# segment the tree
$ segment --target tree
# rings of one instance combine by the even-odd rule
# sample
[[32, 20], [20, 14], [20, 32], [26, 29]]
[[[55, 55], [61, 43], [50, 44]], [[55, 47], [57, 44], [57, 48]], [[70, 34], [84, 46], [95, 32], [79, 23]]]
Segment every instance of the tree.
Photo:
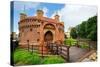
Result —
[[87, 22], [88, 26], [87, 24], [88, 29], [87, 32], [88, 32], [87, 37], [88, 38], [94, 41], [97, 41], [97, 16], [95, 16], [90, 18], [89, 18]]
[[80, 23], [80, 37], [82, 38], [86, 38], [87, 33], [86, 29], [87, 31], [86, 24], [88, 22], [84, 21], [83, 21], [81, 25]]
[[93, 40], [93, 41], [97, 41], [97, 16], [92, 16], [94, 17], [90, 17], [87, 21], [83, 21], [82, 23], [71, 29], [71, 33], [69, 34], [73, 37], [71, 38], [78, 38], [76, 37], [87, 39], [87, 38]]
[[75, 27], [74, 26], [71, 30], [70, 34], [72, 38], [77, 38], [77, 32]]

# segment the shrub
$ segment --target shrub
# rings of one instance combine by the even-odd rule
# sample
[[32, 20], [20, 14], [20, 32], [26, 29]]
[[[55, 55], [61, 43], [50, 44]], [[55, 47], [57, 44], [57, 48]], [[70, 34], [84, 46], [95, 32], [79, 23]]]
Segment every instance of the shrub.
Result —
[[44, 58], [43, 62], [41, 63], [46, 64], [51, 64], [60, 63], [64, 63], [66, 61], [64, 59], [59, 56], [49, 56], [51, 57]]
[[80, 45], [81, 48], [85, 48], [85, 49], [89, 48], [89, 45], [86, 43], [84, 43]]
[[32, 55], [32, 53], [27, 51], [28, 50], [21, 49], [17, 49], [14, 53], [14, 63], [17, 64], [21, 65], [24, 64], [40, 64], [41, 59], [37, 53], [33, 53]]
[[69, 46], [73, 46], [77, 44], [75, 43], [77, 43], [75, 39], [69, 38], [70, 39], [65, 39], [64, 44]]

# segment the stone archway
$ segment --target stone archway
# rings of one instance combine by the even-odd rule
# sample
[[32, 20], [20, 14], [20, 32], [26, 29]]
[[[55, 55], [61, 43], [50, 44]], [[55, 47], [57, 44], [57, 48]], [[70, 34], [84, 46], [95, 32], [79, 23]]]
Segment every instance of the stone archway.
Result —
[[47, 31], [44, 36], [44, 41], [47, 42], [53, 42], [53, 33], [51, 31]]
[[43, 30], [44, 28], [44, 35], [43, 37], [44, 39], [43, 38], [44, 42], [49, 42], [54, 43], [55, 39], [55, 34], [56, 28], [54, 24], [52, 24], [48, 23], [50, 24], [45, 24]]

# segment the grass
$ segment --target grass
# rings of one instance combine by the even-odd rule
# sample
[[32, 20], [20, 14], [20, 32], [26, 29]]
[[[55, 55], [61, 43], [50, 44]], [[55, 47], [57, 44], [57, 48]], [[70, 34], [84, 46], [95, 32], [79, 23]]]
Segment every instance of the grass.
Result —
[[40, 63], [41, 59], [37, 53], [33, 53], [26, 51], [28, 50], [21, 49], [17, 49], [14, 53], [14, 63], [19, 65], [32, 64], [40, 64], [41, 62]]
[[[77, 40], [76, 39], [68, 38], [70, 39], [65, 39], [64, 43], [66, 44], [64, 45], [71, 46], [75, 46], [77, 42]], [[90, 46], [86, 43], [84, 42], [79, 45], [80, 47], [81, 48], [85, 48], [86, 49]]]
[[68, 38], [70, 39], [65, 39], [64, 44], [68, 46], [72, 46], [76, 45], [77, 41], [76, 39]]
[[43, 59], [42, 64], [53, 64], [60, 63], [64, 63], [65, 61], [62, 57], [58, 56], [50, 56], [46, 58], [44, 58], [44, 61]]
[[52, 55], [48, 57], [41, 58], [37, 52], [33, 52], [33, 53], [26, 51], [28, 50], [22, 49], [16, 49], [14, 53], [14, 64], [17, 65], [29, 65], [42, 64], [51, 64], [60, 63], [64, 63], [65, 61], [62, 57], [53, 55], [52, 57]]
[[87, 43], [83, 43], [79, 46], [84, 49], [85, 47], [85, 49], [89, 48], [89, 45]]

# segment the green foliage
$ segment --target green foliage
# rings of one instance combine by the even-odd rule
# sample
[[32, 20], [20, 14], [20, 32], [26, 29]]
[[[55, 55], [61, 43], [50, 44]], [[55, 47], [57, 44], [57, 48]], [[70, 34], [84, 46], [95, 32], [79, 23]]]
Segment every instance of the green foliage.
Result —
[[50, 56], [45, 58], [41, 58], [36, 52], [32, 53], [27, 51], [28, 50], [20, 49], [16, 49], [16, 51], [14, 53], [14, 63], [17, 65], [27, 65], [28, 63], [28, 65], [32, 64], [30, 65], [35, 64], [51, 64], [60, 63], [64, 63], [65, 61], [62, 57], [58, 56]]
[[[82, 38], [86, 38], [87, 31], [86, 26], [87, 22], [85, 21], [84, 21], [79, 25], [78, 30], [76, 29], [78, 34], [77, 35]], [[84, 34], [85, 34], [85, 35], [84, 36]]]
[[77, 41], [77, 40], [70, 38], [69, 39], [65, 39], [64, 44], [68, 46], [72, 46], [76, 45]]
[[86, 43], [84, 43], [80, 45], [81, 48], [85, 48], [85, 49], [89, 48], [89, 45]]
[[41, 63], [46, 64], [53, 64], [60, 63], [64, 63], [66, 61], [64, 59], [59, 56], [49, 56], [51, 57], [44, 58], [43, 62]]
[[28, 50], [21, 49], [17, 49], [14, 53], [14, 63], [17, 64], [21, 64], [19, 65], [26, 64], [40, 64], [41, 59], [37, 53], [33, 53], [32, 55], [32, 53], [27, 51]]
[[72, 28], [70, 34], [72, 37], [73, 38], [77, 38], [77, 33], [75, 28]]
[[93, 17], [88, 19], [87, 24], [87, 29], [88, 27], [87, 31], [88, 33], [87, 38], [88, 38], [94, 41], [97, 41], [97, 16], [95, 16]]
[[86, 39], [90, 39], [94, 41], [97, 41], [97, 16], [92, 16], [94, 17], [90, 17], [87, 21], [84, 21], [80, 24], [75, 27], [72, 28], [70, 33], [72, 37], [73, 38], [77, 38], [77, 37]]
[[95, 31], [91, 31], [89, 35], [86, 37], [94, 41], [98, 40], [97, 39], [97, 32]]

